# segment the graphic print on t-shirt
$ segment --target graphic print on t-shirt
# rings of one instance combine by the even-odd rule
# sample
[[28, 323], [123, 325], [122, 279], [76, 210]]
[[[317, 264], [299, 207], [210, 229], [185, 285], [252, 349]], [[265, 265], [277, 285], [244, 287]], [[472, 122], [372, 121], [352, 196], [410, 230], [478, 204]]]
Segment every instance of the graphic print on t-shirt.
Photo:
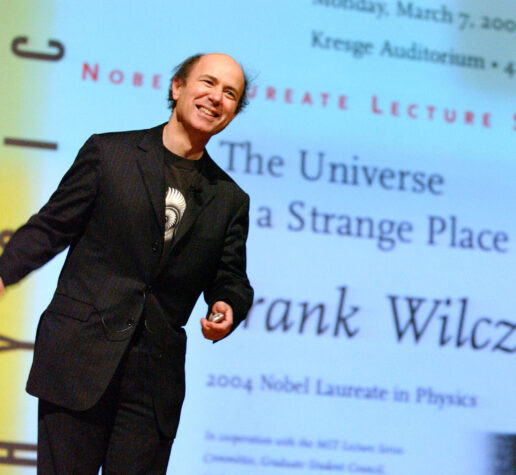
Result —
[[180, 191], [174, 188], [168, 187], [165, 199], [165, 234], [164, 236], [165, 242], [169, 241], [173, 238], [185, 211], [186, 207], [186, 202], [184, 197]]

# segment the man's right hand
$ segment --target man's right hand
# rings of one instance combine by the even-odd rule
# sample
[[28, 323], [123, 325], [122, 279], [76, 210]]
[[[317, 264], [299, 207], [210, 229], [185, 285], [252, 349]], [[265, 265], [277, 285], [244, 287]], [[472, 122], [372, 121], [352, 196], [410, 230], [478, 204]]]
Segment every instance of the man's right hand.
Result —
[[2, 278], [0, 276], [0, 295], [1, 297], [4, 292], [5, 288]]

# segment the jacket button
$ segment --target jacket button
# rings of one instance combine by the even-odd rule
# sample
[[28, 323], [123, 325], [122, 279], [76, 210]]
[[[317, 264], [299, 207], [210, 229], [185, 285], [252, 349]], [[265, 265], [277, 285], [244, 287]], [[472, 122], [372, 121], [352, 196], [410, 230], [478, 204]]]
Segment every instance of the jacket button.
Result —
[[127, 325], [131, 327], [132, 326], [135, 324], [135, 320], [131, 318], [130, 317], [127, 321]]
[[158, 241], [154, 241], [152, 245], [152, 250], [153, 252], [157, 252], [159, 248], [159, 243]]
[[154, 360], [159, 360], [163, 358], [163, 354], [161, 349], [160, 348], [156, 346], [152, 346], [151, 349], [151, 355]]

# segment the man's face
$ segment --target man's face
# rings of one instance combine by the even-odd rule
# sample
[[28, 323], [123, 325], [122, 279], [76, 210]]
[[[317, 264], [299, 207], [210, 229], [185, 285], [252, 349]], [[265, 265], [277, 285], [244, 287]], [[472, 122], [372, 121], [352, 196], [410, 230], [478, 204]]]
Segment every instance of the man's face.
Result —
[[236, 115], [236, 109], [240, 98], [244, 90], [244, 76], [241, 68], [231, 57], [221, 54], [210, 54], [201, 57], [191, 70], [185, 83], [175, 79], [172, 84], [173, 97], [176, 103], [173, 113], [178, 121], [188, 133], [195, 135], [202, 135], [207, 139], [223, 130]]

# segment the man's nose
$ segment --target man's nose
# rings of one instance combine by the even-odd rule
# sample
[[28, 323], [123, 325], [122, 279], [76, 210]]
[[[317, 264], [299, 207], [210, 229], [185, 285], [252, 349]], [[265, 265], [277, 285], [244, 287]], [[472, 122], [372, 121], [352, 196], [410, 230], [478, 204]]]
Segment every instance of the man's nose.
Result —
[[221, 101], [223, 92], [222, 89], [222, 88], [217, 87], [213, 87], [210, 91], [210, 97], [211, 101], [215, 104], [217, 104]]

